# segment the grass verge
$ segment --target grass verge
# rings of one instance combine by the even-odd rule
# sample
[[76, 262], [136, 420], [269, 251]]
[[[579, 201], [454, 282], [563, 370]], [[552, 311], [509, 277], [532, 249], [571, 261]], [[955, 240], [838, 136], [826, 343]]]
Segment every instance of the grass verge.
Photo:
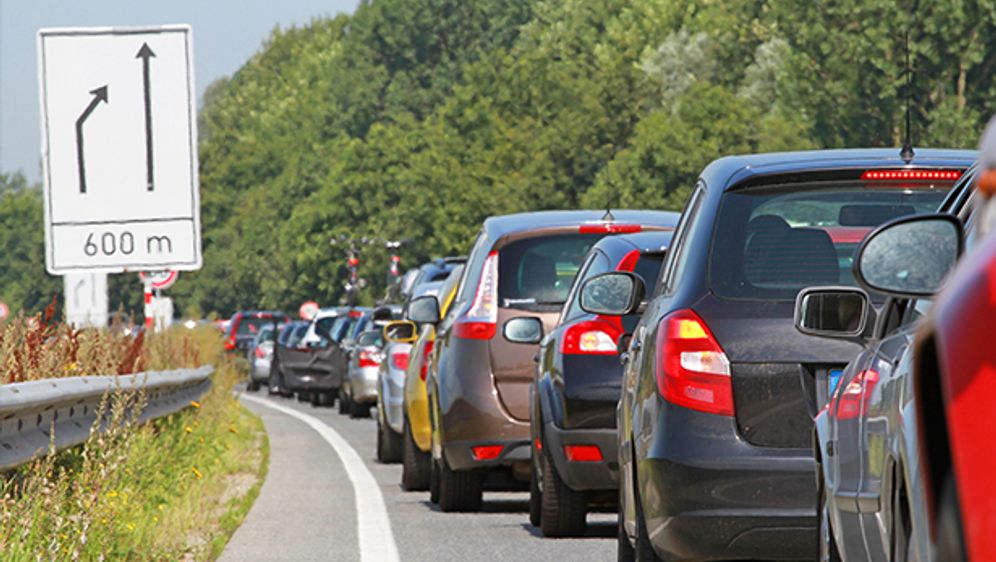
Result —
[[83, 446], [47, 457], [18, 470], [3, 481], [0, 500], [0, 552], [4, 560], [208, 560], [217, 557], [250, 508], [265, 476], [269, 445], [260, 419], [241, 407], [231, 390], [242, 374], [219, 352], [214, 357], [217, 368], [212, 388], [202, 401], [179, 413], [144, 425], [134, 422], [120, 404], [124, 402], [111, 398], [106, 406], [112, 422], [109, 430], [92, 436]]

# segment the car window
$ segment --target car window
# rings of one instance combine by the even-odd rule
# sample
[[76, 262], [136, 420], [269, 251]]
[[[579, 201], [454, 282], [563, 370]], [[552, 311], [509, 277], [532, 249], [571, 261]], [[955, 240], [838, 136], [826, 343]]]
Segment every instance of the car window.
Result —
[[719, 297], [780, 301], [792, 301], [800, 289], [814, 285], [855, 285], [852, 270], [853, 256], [864, 237], [878, 225], [901, 216], [934, 211], [941, 204], [950, 185], [935, 185], [891, 187], [859, 182], [822, 182], [811, 184], [802, 183], [755, 188], [725, 193], [721, 202], [710, 252], [710, 286]]
[[704, 193], [703, 183], [700, 181], [696, 189], [691, 196], [681, 217], [671, 246], [668, 253], [669, 257], [667, 261], [666, 281], [658, 284], [659, 295], [672, 292], [686, 265], [689, 253], [688, 248], [688, 239], [701, 217], [700, 209]]
[[315, 329], [312, 331], [316, 334], [320, 334], [327, 333], [327, 330], [331, 329], [336, 320], [339, 316], [325, 316], [315, 320]]
[[357, 346], [361, 347], [368, 346], [375, 346], [379, 347], [383, 345], [383, 337], [382, 330], [367, 330], [360, 334], [357, 340]]
[[267, 318], [243, 317], [238, 325], [236, 335], [239, 336], [250, 336], [255, 337], [261, 327], [271, 323], [273, 319]]
[[560, 306], [564, 304], [582, 261], [588, 250], [605, 234], [566, 233], [562, 234], [535, 236], [508, 243], [499, 250], [498, 261], [498, 294], [500, 307], [526, 308], [536, 306], [553, 305]]
[[262, 326], [259, 330], [256, 337], [256, 341], [264, 341], [272, 339], [272, 335], [274, 328], [274, 326], [271, 322]]
[[560, 323], [566, 322], [583, 315], [587, 314], [581, 309], [579, 296], [580, 292], [580, 285], [586, 280], [598, 275], [612, 271], [612, 266], [603, 252], [595, 250], [590, 253], [587, 261], [582, 265], [581, 272], [578, 278], [561, 315], [561, 319]]
[[489, 242], [487, 237], [483, 231], [482, 231], [476, 240], [472, 249], [459, 286], [456, 302], [462, 303], [469, 297], [468, 292], [472, 293], [476, 288], [479, 282], [484, 262], [489, 252]]
[[308, 324], [300, 324], [294, 326], [289, 336], [286, 341], [285, 346], [288, 347], [296, 347], [307, 331]]

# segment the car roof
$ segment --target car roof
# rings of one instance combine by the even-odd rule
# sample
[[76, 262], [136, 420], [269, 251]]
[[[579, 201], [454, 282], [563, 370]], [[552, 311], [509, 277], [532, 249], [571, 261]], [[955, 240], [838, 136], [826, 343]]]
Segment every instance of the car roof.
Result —
[[562, 210], [530, 212], [488, 217], [484, 222], [483, 227], [489, 238], [494, 240], [512, 233], [542, 228], [554, 228], [585, 224], [603, 224], [609, 222], [615, 222], [625, 224], [648, 224], [669, 227], [674, 227], [677, 223], [680, 214], [676, 212], [644, 210], [610, 210], [613, 221], [605, 221], [608, 210]]
[[[725, 190], [737, 185], [752, 177], [803, 171], [838, 170], [894, 167], [898, 169], [912, 167], [968, 168], [978, 157], [976, 150], [915, 148], [913, 160], [908, 164], [900, 157], [900, 148], [857, 148], [853, 149], [835, 149], [728, 156], [715, 160], [706, 167], [702, 174], [709, 187], [719, 187]], [[721, 184], [715, 186], [709, 183]]]
[[662, 252], [667, 249], [673, 235], [673, 231], [652, 231], [637, 233], [606, 236], [597, 242], [593, 247], [601, 250], [610, 255], [622, 254], [627, 253], [635, 249], [643, 253]]

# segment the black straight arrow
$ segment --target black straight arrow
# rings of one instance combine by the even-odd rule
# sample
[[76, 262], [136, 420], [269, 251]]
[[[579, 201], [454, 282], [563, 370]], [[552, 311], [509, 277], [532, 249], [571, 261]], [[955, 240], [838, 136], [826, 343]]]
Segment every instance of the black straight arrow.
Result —
[[86, 178], [84, 156], [83, 124], [101, 101], [108, 103], [108, 85], [103, 86], [90, 91], [94, 97], [86, 108], [76, 121], [76, 133], [77, 155], [80, 193], [86, 193]]
[[147, 43], [143, 43], [135, 58], [142, 58], [143, 64], [144, 104], [145, 116], [146, 150], [147, 180], [147, 191], [154, 191], [153, 153], [151, 101], [150, 80], [150, 66], [149, 59], [156, 56]]

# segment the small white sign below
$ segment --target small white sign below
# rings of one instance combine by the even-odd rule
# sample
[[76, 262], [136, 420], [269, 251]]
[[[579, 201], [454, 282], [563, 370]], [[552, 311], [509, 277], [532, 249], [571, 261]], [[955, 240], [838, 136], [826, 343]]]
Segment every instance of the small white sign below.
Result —
[[73, 273], [64, 275], [65, 305], [66, 322], [78, 328], [87, 327], [106, 327], [108, 322], [108, 308], [107, 275], [102, 273]]
[[46, 267], [51, 274], [88, 271], [183, 270], [200, 269], [201, 259], [195, 91], [193, 78], [191, 29], [188, 25], [145, 28], [102, 28], [44, 29], [38, 32], [38, 51], [42, 136], [42, 151], [45, 186]]

